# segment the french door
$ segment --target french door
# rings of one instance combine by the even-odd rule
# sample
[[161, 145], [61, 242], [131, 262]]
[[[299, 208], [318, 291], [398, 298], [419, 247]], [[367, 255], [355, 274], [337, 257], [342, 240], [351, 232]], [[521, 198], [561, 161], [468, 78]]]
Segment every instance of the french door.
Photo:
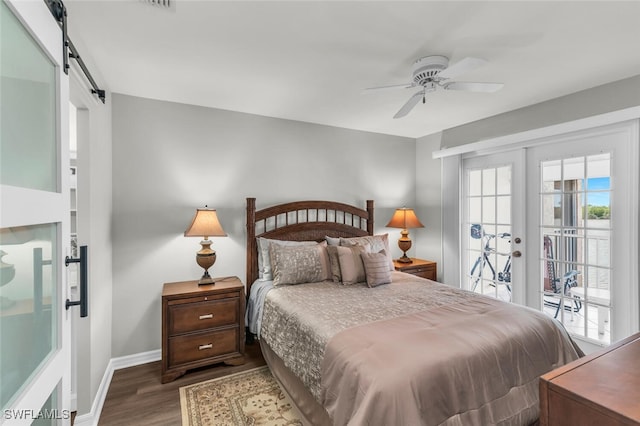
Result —
[[638, 122], [625, 122], [556, 138], [552, 143], [529, 148], [527, 156], [527, 189], [529, 210], [527, 232], [534, 245], [530, 250], [529, 277], [537, 285], [529, 287], [529, 303], [562, 322], [571, 334], [588, 341], [605, 345], [623, 338], [638, 330], [638, 238]]
[[524, 231], [523, 154], [521, 150], [465, 159], [463, 163], [463, 217], [461, 233], [463, 255], [462, 260], [462, 270], [463, 288], [498, 299], [523, 303], [524, 299]]
[[640, 328], [639, 287], [638, 281], [639, 125], [635, 120], [528, 142], [525, 147], [502, 153], [465, 158], [462, 162], [461, 276], [463, 288], [489, 296], [525, 305], [542, 311], [560, 321], [574, 337], [602, 346], [628, 336]]
[[68, 79], [62, 69], [62, 33], [43, 1], [4, 1], [0, 2], [0, 98], [1, 102], [0, 165], [0, 386], [1, 424], [69, 424], [70, 367], [69, 346], [70, 339], [69, 324], [70, 311], [65, 310], [67, 295], [65, 257], [69, 249], [69, 183], [66, 175], [68, 164]]

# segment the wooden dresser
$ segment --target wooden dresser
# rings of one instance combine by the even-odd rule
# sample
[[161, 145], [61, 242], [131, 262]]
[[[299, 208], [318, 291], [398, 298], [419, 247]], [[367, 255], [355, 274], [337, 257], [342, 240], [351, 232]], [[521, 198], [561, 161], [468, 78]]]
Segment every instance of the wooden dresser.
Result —
[[435, 281], [437, 280], [437, 263], [433, 261], [419, 259], [417, 258], [411, 258], [413, 262], [411, 263], [401, 263], [394, 259], [394, 266], [395, 270], [411, 274], [417, 276]]
[[244, 286], [236, 276], [226, 278], [217, 278], [215, 284], [198, 286], [198, 281], [187, 281], [164, 284], [162, 295], [162, 383], [172, 381], [184, 374], [189, 369], [221, 362], [233, 365], [244, 364], [245, 328], [244, 324], [245, 306]]
[[572, 426], [640, 425], [640, 332], [605, 349], [570, 363], [542, 376], [540, 382], [540, 401], [541, 407], [540, 426]]

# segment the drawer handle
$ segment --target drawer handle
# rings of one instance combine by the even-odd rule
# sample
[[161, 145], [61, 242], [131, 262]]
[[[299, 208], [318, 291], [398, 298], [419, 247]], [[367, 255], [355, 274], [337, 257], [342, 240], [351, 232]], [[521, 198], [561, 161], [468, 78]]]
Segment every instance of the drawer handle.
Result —
[[213, 318], [213, 314], [207, 314], [203, 315], [200, 315], [199, 318], [201, 320], [207, 319], [211, 319]]
[[201, 345], [197, 348], [200, 350], [210, 349], [212, 348], [212, 344], [204, 344], [206, 345]]

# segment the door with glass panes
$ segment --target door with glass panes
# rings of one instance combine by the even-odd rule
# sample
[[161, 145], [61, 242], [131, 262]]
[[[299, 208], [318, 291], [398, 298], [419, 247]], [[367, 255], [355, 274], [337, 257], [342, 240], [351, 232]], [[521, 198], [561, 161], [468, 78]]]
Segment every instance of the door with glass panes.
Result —
[[627, 336], [637, 329], [637, 283], [634, 288], [631, 270], [637, 267], [637, 259], [632, 258], [632, 253], [637, 252], [637, 224], [632, 213], [637, 207], [637, 146], [637, 122], [609, 126], [564, 137], [552, 144], [531, 148], [528, 154], [528, 204], [533, 207], [529, 214], [528, 234], [536, 239], [536, 247], [532, 252], [530, 276], [536, 284], [530, 288], [529, 298], [543, 311], [559, 320], [573, 336], [598, 344], [607, 344]]
[[474, 292], [510, 302], [523, 303], [524, 299], [524, 222], [522, 182], [523, 166], [523, 152], [518, 150], [509, 152], [470, 158], [463, 160], [463, 218], [461, 231], [462, 239], [462, 271], [463, 287]]
[[0, 122], [0, 341], [0, 404], [2, 408], [2, 424], [68, 424], [70, 419], [69, 404], [69, 319], [71, 312], [64, 309], [67, 293], [64, 260], [69, 248], [69, 187], [66, 173], [68, 165], [68, 79], [62, 68], [62, 33], [43, 1], [1, 1], [0, 6]]

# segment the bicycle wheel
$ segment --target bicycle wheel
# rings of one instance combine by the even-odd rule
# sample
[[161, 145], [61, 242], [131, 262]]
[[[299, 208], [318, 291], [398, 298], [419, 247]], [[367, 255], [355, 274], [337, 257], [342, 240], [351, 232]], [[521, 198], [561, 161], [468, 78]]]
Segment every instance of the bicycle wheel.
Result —
[[482, 272], [484, 268], [485, 264], [485, 260], [484, 260], [482, 255], [480, 255], [475, 262], [469, 274], [469, 289], [474, 292], [477, 292], [477, 288], [480, 283], [480, 293], [482, 293], [482, 282], [481, 284], [482, 276]]

